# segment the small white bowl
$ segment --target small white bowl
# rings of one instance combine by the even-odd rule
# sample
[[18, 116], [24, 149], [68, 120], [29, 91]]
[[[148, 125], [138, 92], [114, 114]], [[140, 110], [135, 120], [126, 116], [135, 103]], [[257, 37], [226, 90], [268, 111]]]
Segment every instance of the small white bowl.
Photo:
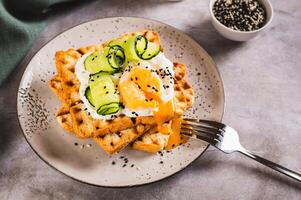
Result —
[[213, 13], [213, 6], [216, 0], [210, 0], [210, 2], [209, 6], [212, 24], [219, 33], [226, 38], [235, 41], [247, 41], [255, 37], [271, 23], [273, 16], [273, 9], [271, 4], [269, 0], [257, 0], [264, 6], [266, 13], [267, 17], [265, 25], [259, 29], [252, 31], [238, 31], [227, 27], [217, 20]]

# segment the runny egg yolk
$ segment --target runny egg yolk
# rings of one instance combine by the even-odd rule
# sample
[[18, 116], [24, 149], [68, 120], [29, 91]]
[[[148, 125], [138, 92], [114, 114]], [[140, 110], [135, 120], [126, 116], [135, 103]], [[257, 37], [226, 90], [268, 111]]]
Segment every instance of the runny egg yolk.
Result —
[[120, 82], [118, 87], [122, 100], [126, 107], [131, 109], [148, 108], [156, 108], [161, 100], [160, 97], [161, 91], [160, 82], [159, 78], [153, 75], [148, 69], [142, 68], [133, 68], [127, 76], [126, 79]]
[[161, 98], [161, 86], [162, 82], [159, 77], [154, 75], [149, 69], [136, 67], [131, 69], [130, 73], [127, 75], [125, 79], [120, 81], [118, 87], [121, 97], [121, 99], [125, 106], [133, 110], [138, 109], [147, 109], [152, 108], [154, 109], [153, 114], [155, 121], [158, 126], [158, 132], [165, 134], [170, 134], [170, 128], [164, 126], [164, 122], [170, 120], [174, 115], [174, 103], [172, 99], [164, 103]]
[[164, 124], [163, 123], [169, 120], [170, 120], [170, 118], [174, 116], [174, 105], [173, 100], [171, 100], [165, 103], [161, 102], [159, 103], [159, 107], [158, 111], [154, 112], [154, 118], [156, 122], [158, 125], [158, 131], [161, 133], [165, 134], [169, 134], [170, 132], [170, 128], [169, 130], [168, 126], [164, 126]]
[[165, 148], [168, 150], [172, 149], [182, 144], [187, 142], [188, 141], [188, 137], [181, 135], [180, 133], [182, 118], [177, 118], [173, 120], [172, 119], [171, 129], [169, 139], [167, 144]]

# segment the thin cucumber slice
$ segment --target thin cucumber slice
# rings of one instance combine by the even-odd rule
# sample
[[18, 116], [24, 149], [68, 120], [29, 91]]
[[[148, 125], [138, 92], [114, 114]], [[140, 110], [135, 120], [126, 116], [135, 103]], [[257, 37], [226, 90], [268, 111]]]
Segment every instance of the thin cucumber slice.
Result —
[[[116, 113], [119, 109], [119, 107], [114, 109], [109, 110], [112, 107], [104, 107], [102, 106], [107, 105], [113, 103], [118, 103], [119, 105], [119, 96], [116, 92], [115, 84], [112, 80], [110, 73], [100, 72], [99, 73], [92, 75], [89, 80], [89, 83], [91, 91], [92, 101], [97, 112], [102, 115], [106, 115], [106, 113], [110, 113], [114, 111], [111, 110], [117, 110]], [[99, 113], [98, 111], [99, 109], [100, 111]], [[106, 108], [108, 109], [107, 111]]]
[[136, 51], [136, 46], [135, 48], [136, 40], [136, 36], [133, 36], [129, 38], [128, 39], [125, 44], [124, 47], [126, 60], [129, 62], [132, 61], [137, 61], [142, 59], [138, 56], [138, 55]]
[[101, 51], [96, 51], [94, 52], [85, 59], [84, 64], [85, 69], [91, 73], [92, 74], [94, 74], [101, 71], [108, 72], [113, 72], [117, 70], [110, 65], [106, 56], [108, 55], [110, 47], [106, 47]]
[[100, 80], [105, 77], [111, 78], [111, 77], [110, 73], [101, 71], [102, 72], [100, 72], [93, 74], [90, 75], [89, 82], [88, 82], [90, 86], [96, 83]]
[[135, 39], [135, 47], [136, 53], [139, 57], [146, 51], [148, 43], [148, 41], [144, 36], [140, 35], [138, 35]]
[[147, 47], [147, 48], [144, 53], [139, 57], [144, 60], [149, 60], [158, 55], [160, 51], [161, 48], [160, 45], [157, 44], [152, 42], [148, 42]]
[[159, 54], [161, 48], [159, 44], [153, 42], [149, 42], [146, 37], [145, 37], [141, 35], [137, 35], [139, 36], [130, 37], [127, 41], [125, 47], [124, 45], [125, 51], [126, 60], [129, 61], [145, 60], [149, 60]]
[[124, 47], [125, 43], [126, 43], [127, 39], [126, 37], [121, 37], [123, 38], [116, 39], [109, 42], [108, 46], [113, 46], [117, 45], [123, 47]]
[[94, 105], [91, 92], [90, 87], [87, 87], [85, 91], [85, 96], [90, 104], [90, 105], [94, 107]]
[[101, 106], [97, 111], [98, 114], [102, 115], [106, 115], [113, 114], [117, 112], [118, 112], [118, 111], [120, 107], [119, 102], [111, 102], [113, 103], [106, 104]]
[[113, 45], [115, 46], [110, 46], [107, 57], [108, 57], [108, 62], [111, 66], [113, 68], [117, 71], [121, 69], [125, 61], [125, 56], [124, 51], [122, 47], [118, 45]]

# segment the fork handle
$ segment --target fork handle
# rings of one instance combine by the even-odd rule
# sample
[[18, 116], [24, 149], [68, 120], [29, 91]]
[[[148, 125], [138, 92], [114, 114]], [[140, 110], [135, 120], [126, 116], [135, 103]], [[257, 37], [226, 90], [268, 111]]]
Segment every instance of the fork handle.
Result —
[[265, 165], [277, 171], [294, 179], [301, 182], [301, 174], [298, 173], [284, 167], [280, 165], [270, 161], [266, 159], [256, 155], [252, 153], [247, 150], [243, 149], [242, 149], [238, 151], [248, 157], [253, 159], [264, 165]]

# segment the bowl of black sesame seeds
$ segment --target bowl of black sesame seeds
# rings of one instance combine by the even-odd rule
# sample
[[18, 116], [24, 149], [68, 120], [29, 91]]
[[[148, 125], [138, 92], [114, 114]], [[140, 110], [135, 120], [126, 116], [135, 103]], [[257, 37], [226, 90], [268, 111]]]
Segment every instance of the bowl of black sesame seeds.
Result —
[[271, 4], [269, 0], [211, 0], [209, 5], [210, 9], [211, 19], [213, 25], [218, 32], [223, 36], [231, 40], [238, 41], [246, 41], [251, 39], [255, 37], [271, 23], [273, 16], [273, 9]]

